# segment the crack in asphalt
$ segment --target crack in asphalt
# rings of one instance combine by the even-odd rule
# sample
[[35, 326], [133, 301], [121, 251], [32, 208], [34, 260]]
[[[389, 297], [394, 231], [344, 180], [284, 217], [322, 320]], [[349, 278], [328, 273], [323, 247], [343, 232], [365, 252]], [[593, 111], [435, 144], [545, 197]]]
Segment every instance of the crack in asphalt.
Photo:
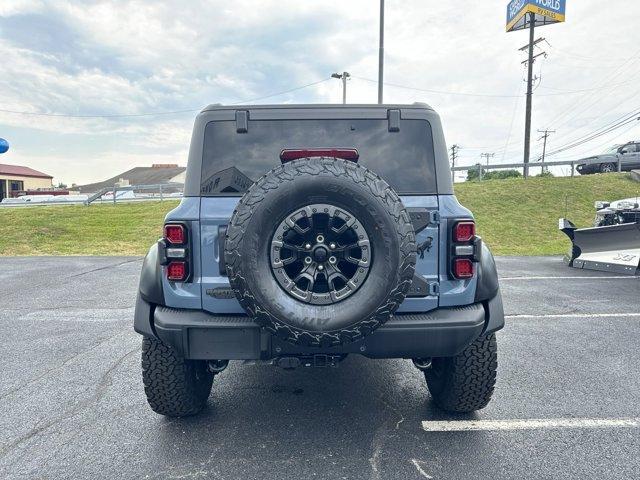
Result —
[[29, 386], [47, 376], [51, 373], [67, 366], [71, 362], [77, 358], [92, 351], [116, 337], [125, 334], [125, 332], [119, 332], [104, 339], [92, 345], [88, 348], [77, 353], [54, 367], [47, 369], [40, 375], [0, 395], [0, 400], [5, 398]]
[[[391, 428], [387, 427], [393, 422], [388, 419], [383, 421], [379, 427], [375, 431], [371, 442], [372, 454], [368, 460], [372, 470], [372, 474], [371, 478], [374, 480], [378, 480], [381, 478], [380, 465], [380, 458], [382, 454], [386, 435], [385, 432]], [[396, 421], [395, 426], [393, 430], [397, 431], [405, 420], [405, 418], [402, 413], [383, 398], [379, 397], [380, 402], [389, 410], [398, 415], [400, 419]]]
[[141, 261], [140, 257], [135, 259], [128, 260], [115, 264], [108, 265], [78, 273], [78, 274], [71, 275], [66, 278], [75, 278], [92, 273], [118, 267], [127, 264]]
[[140, 352], [140, 347], [136, 347], [118, 358], [107, 371], [102, 374], [93, 395], [78, 404], [69, 411], [43, 424], [32, 429], [28, 432], [0, 449], [0, 459], [18, 446], [45, 431], [51, 427], [65, 420], [72, 418], [80, 412], [93, 404], [99, 403], [104, 396], [108, 388], [113, 382], [112, 374], [129, 356], [136, 352]]

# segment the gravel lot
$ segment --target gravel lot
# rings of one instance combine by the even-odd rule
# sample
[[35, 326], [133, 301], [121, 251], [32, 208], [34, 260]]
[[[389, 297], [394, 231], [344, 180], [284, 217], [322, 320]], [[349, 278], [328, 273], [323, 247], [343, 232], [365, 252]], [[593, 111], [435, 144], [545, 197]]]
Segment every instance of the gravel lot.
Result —
[[498, 335], [500, 358], [498, 384], [492, 404], [478, 414], [452, 417], [437, 410], [430, 400], [423, 377], [407, 360], [374, 361], [352, 355], [337, 369], [283, 371], [273, 367], [233, 364], [215, 380], [207, 411], [197, 417], [177, 420], [157, 416], [146, 406], [140, 375], [140, 337], [132, 331], [133, 308], [141, 260], [136, 258], [69, 257], [1, 258], [0, 347], [4, 361], [0, 381], [0, 478], [181, 478], [260, 479], [309, 478], [384, 479], [527, 478], [637, 478], [640, 467], [640, 279], [568, 269], [558, 258], [498, 258], [508, 326]]

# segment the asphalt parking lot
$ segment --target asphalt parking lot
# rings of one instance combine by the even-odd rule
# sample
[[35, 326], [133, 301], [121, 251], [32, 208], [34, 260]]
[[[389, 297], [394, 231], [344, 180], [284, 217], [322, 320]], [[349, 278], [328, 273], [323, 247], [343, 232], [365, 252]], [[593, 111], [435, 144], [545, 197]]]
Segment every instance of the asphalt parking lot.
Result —
[[449, 416], [433, 407], [422, 375], [406, 360], [375, 361], [352, 356], [335, 369], [283, 371], [273, 367], [233, 364], [216, 379], [206, 412], [190, 419], [167, 419], [156, 415], [146, 406], [140, 375], [140, 338], [131, 328], [138, 273], [142, 263], [138, 258], [0, 258], [0, 351], [3, 359], [0, 380], [0, 478], [150, 478], [285, 479], [310, 478], [336, 479], [573, 478], [639, 478], [640, 462], [640, 279], [568, 269], [558, 258], [498, 258], [508, 326], [499, 334], [499, 376], [493, 402], [484, 411], [468, 416]]

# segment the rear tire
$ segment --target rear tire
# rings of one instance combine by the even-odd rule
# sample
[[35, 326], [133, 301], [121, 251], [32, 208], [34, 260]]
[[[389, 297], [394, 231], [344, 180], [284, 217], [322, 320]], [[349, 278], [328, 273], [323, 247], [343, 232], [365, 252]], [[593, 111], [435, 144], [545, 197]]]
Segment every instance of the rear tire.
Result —
[[200, 412], [205, 406], [211, 390], [214, 375], [207, 370], [206, 362], [202, 361], [185, 360], [173, 348], [154, 338], [144, 337], [142, 347], [142, 370], [145, 393], [150, 407], [158, 414], [173, 417], [180, 417], [194, 415]]
[[497, 342], [494, 334], [481, 336], [457, 356], [433, 359], [431, 368], [425, 372], [426, 381], [430, 392], [436, 404], [445, 411], [460, 413], [468, 413], [487, 407], [494, 390], [497, 368]]

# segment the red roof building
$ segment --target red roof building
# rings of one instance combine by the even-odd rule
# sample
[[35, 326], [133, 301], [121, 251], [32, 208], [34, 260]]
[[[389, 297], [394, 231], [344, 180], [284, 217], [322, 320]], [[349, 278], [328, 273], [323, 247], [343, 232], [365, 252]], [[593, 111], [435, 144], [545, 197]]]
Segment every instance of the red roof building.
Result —
[[14, 193], [28, 190], [51, 189], [53, 177], [44, 173], [28, 167], [15, 165], [0, 164], [0, 201], [5, 198], [15, 196]]
[[51, 176], [28, 167], [16, 165], [0, 164], [0, 176], [8, 176], [29, 177], [36, 178], [53, 179], [53, 177]]

